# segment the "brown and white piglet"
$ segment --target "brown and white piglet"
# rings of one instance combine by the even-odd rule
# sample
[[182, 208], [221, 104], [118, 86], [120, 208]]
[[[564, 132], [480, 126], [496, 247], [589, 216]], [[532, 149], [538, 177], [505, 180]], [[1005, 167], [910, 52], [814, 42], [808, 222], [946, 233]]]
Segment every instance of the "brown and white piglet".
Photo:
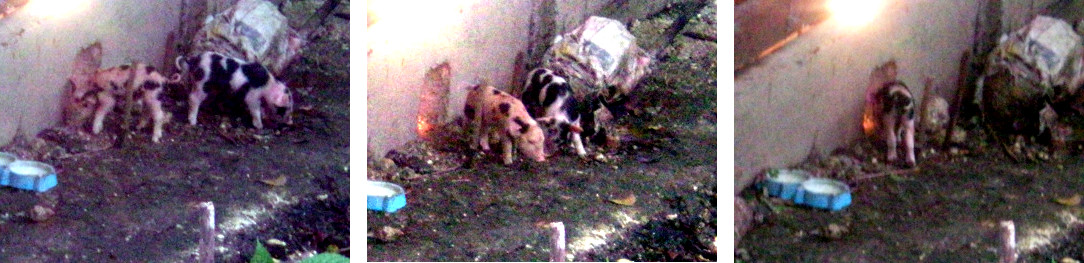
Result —
[[[125, 65], [99, 70], [92, 75], [91, 79], [70, 78], [72, 89], [70, 105], [72, 114], [79, 118], [93, 115], [91, 132], [98, 135], [103, 129], [104, 116], [112, 112], [118, 101], [126, 97], [128, 92], [132, 92], [136, 101], [127, 103], [142, 103], [145, 108], [138, 126], [143, 127], [149, 122], [153, 122], [151, 141], [158, 143], [163, 134], [163, 124], [168, 121], [168, 115], [163, 109], [159, 95], [163, 92], [165, 83], [179, 81], [175, 79], [167, 79], [152, 66], [140, 63], [132, 65]], [[135, 90], [128, 90], [129, 86]]]
[[[514, 143], [518, 150], [528, 158], [538, 162], [545, 162], [544, 143], [545, 137], [541, 128], [536, 120], [531, 118], [521, 101], [506, 92], [498, 90], [494, 87], [477, 85], [470, 88], [466, 100], [464, 111], [466, 118], [474, 130], [474, 139], [484, 152], [489, 150], [489, 136], [496, 136], [501, 142], [503, 150], [502, 161], [507, 165], [512, 163], [512, 148]], [[475, 149], [476, 145], [473, 141], [470, 148]]]
[[881, 82], [874, 99], [880, 114], [881, 123], [887, 148], [887, 160], [894, 163], [898, 158], [898, 143], [902, 138], [908, 166], [916, 166], [914, 150], [915, 118], [915, 100], [909, 88], [902, 82], [896, 79], [898, 70], [895, 60], [888, 62], [875, 70], [874, 74]]

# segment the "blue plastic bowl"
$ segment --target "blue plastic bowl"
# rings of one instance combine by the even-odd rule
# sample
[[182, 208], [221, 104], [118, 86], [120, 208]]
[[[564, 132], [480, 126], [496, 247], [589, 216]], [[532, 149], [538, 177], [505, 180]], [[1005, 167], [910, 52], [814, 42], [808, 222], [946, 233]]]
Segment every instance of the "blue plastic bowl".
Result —
[[0, 152], [0, 185], [5, 186], [10, 185], [10, 173], [8, 167], [7, 169], [8, 164], [18, 160], [17, 156], [13, 154], [5, 152]]
[[388, 213], [392, 213], [406, 206], [405, 190], [398, 185], [386, 182], [376, 181], [368, 181], [368, 183], [365, 190], [367, 194], [367, 210], [383, 211]]
[[778, 170], [769, 172], [765, 185], [768, 190], [770, 196], [777, 197], [787, 200], [792, 200], [799, 189], [802, 183], [810, 178], [811, 174], [802, 170], [792, 170], [786, 169], [784, 170]]
[[821, 178], [812, 178], [802, 183], [795, 196], [795, 203], [832, 211], [837, 211], [843, 209], [851, 204], [851, 193], [849, 187], [845, 183], [836, 180]]
[[54, 168], [50, 165], [41, 162], [20, 160], [9, 163], [7, 167], [10, 174], [10, 186], [21, 189], [42, 192], [49, 190], [57, 185], [57, 176]]

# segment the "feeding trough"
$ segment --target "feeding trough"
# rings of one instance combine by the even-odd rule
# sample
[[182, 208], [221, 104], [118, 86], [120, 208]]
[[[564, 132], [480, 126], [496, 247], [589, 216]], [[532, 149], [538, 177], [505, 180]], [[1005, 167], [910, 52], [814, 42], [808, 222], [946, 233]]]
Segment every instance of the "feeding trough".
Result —
[[368, 181], [365, 189], [367, 196], [367, 209], [392, 213], [405, 206], [406, 204], [405, 190], [398, 185], [386, 182], [376, 181]]
[[851, 195], [849, 187], [845, 183], [836, 180], [821, 178], [812, 178], [802, 183], [798, 191], [795, 195], [794, 202], [798, 204], [802, 204], [813, 207], [833, 211], [838, 211], [850, 205], [851, 201]]
[[792, 200], [803, 182], [807, 180], [811, 177], [811, 174], [802, 170], [782, 169], [784, 170], [775, 170], [769, 171], [767, 179], [764, 185], [768, 190], [769, 196], [778, 197], [788, 200]]
[[9, 170], [7, 167], [10, 163], [14, 162], [19, 159], [13, 154], [5, 152], [0, 152], [0, 184], [5, 186], [10, 185], [10, 179]]
[[56, 186], [58, 182], [55, 170], [52, 166], [41, 162], [20, 160], [9, 163], [7, 167], [10, 178], [10, 186], [21, 189], [37, 191], [38, 192], [44, 192]]

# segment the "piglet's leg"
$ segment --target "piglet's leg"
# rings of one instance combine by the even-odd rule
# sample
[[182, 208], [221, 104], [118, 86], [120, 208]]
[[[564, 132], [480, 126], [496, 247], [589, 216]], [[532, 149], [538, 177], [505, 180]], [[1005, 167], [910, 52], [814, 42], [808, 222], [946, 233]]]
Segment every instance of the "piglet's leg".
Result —
[[897, 126], [897, 117], [893, 114], [886, 114], [883, 119], [883, 128], [887, 146], [887, 161], [891, 163], [897, 160]]
[[153, 120], [152, 136], [151, 141], [158, 144], [163, 133], [163, 126], [165, 122], [165, 113], [162, 108], [161, 102], [156, 98], [161, 91], [162, 90], [154, 90], [156, 91], [146, 92], [143, 99], [146, 108], [145, 111], [148, 116]]
[[245, 97], [245, 101], [249, 111], [252, 118], [252, 123], [255, 128], [259, 129], [263, 129], [262, 120], [262, 107], [260, 97], [262, 91], [257, 91], [251, 92]]
[[188, 121], [190, 125], [197, 125], [197, 117], [201, 103], [206, 99], [207, 95], [203, 90], [204, 84], [200, 84], [196, 85], [195, 89], [189, 95], [189, 104]]
[[586, 152], [583, 145], [582, 141], [581, 134], [577, 132], [573, 132], [572, 134], [573, 146], [574, 146], [577, 153], [580, 157], [584, 157], [586, 156]]
[[503, 150], [502, 156], [503, 158], [503, 163], [506, 165], [510, 165], [513, 160], [512, 144], [512, 140], [509, 136], [505, 135], [500, 137]]
[[906, 159], [907, 163], [912, 167], [916, 165], [916, 160], [914, 152], [914, 135], [915, 131], [914, 124], [914, 119], [904, 120], [904, 146], [907, 154]]
[[98, 134], [102, 131], [103, 127], [104, 118], [107, 113], [112, 112], [116, 102], [114, 98], [107, 92], [103, 92], [98, 94], [100, 104], [94, 114], [92, 125], [92, 134]]
[[483, 151], [489, 151], [490, 149], [489, 140], [490, 132], [488, 129], [482, 130], [480, 127], [479, 132], [478, 143], [481, 147]]

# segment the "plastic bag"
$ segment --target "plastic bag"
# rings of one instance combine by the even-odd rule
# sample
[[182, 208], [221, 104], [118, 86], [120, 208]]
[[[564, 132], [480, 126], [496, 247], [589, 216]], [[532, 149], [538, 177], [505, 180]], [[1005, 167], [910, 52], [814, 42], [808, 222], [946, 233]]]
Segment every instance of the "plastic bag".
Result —
[[275, 74], [281, 73], [289, 63], [299, 56], [300, 48], [305, 43], [295, 30], [289, 27], [286, 17], [281, 13], [273, 3], [263, 0], [241, 0], [231, 7], [220, 13], [208, 17], [204, 24], [193, 40], [194, 50], [199, 51], [214, 51], [250, 61], [258, 62], [264, 65]]
[[[552, 46], [545, 54], [544, 65], [574, 82], [582, 82], [581, 85], [572, 85], [579, 98], [588, 93], [602, 92], [603, 97], [612, 97], [629, 94], [648, 71], [652, 60], [649, 54], [636, 45], [636, 40], [621, 22], [608, 18], [592, 16], [582, 25], [568, 33], [557, 37]], [[611, 86], [616, 87], [615, 91], [604, 89]]]

